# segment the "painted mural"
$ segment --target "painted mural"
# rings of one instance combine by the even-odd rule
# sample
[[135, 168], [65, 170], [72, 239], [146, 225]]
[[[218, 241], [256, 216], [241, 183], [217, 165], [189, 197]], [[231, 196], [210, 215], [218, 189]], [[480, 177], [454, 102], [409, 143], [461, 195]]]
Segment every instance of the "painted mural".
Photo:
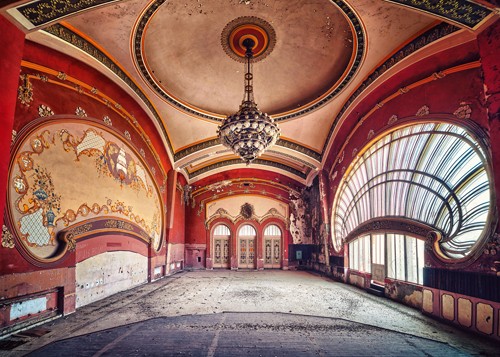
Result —
[[108, 217], [131, 222], [146, 232], [151, 243], [157, 250], [160, 245], [163, 226], [161, 200], [150, 174], [133, 150], [119, 138], [102, 128], [94, 126], [88, 122], [75, 122], [53, 123], [40, 126], [24, 138], [14, 154], [9, 177], [9, 204], [11, 217], [16, 226], [17, 235], [26, 248], [37, 257], [44, 259], [53, 256], [58, 249], [57, 233], [77, 223], [91, 219]]

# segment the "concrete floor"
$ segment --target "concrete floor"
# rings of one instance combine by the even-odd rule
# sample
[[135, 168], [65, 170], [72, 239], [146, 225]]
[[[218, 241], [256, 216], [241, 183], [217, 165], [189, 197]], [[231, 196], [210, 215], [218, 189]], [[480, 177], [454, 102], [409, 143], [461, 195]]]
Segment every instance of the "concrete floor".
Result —
[[307, 272], [275, 271], [197, 271], [178, 274], [116, 295], [79, 309], [76, 313], [42, 325], [38, 329], [49, 333], [39, 337], [14, 336], [10, 339], [25, 338], [24, 343], [10, 351], [0, 351], [0, 355], [19, 356], [32, 352], [38, 356], [61, 355], [88, 356], [113, 355], [192, 355], [197, 356], [338, 355], [352, 356], [393, 355], [440, 356], [481, 355], [500, 356], [500, 347], [497, 342], [467, 333], [422, 315], [419, 311], [383, 298], [370, 295], [359, 289]]

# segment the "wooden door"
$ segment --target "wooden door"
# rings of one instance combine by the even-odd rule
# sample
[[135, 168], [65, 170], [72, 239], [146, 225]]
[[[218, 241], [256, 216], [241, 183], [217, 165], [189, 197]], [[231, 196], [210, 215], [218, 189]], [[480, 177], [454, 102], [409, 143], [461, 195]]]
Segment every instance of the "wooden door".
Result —
[[249, 269], [255, 269], [255, 239], [252, 237], [239, 237], [239, 253], [238, 268]]

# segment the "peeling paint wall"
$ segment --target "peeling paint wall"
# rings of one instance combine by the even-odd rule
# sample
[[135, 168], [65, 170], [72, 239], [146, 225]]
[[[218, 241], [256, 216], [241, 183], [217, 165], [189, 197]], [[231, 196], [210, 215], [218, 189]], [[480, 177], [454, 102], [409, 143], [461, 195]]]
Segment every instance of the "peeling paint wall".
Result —
[[114, 252], [108, 252], [94, 256], [76, 265], [76, 306], [77, 308], [119, 292], [147, 282], [148, 278], [148, 259], [140, 254], [124, 251], [118, 251]]

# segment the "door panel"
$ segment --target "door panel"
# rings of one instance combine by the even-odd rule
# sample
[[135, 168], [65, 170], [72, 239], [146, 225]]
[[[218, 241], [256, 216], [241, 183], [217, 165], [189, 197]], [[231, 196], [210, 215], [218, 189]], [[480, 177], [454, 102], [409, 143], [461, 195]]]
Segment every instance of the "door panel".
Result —
[[264, 243], [264, 268], [274, 268], [279, 269], [281, 266], [281, 237], [274, 237], [272, 238], [265, 238]]
[[239, 253], [238, 268], [242, 268], [253, 269], [255, 268], [255, 240], [252, 236], [252, 238], [239, 238]]
[[214, 268], [229, 268], [229, 237], [214, 237], [213, 254], [213, 264]]

